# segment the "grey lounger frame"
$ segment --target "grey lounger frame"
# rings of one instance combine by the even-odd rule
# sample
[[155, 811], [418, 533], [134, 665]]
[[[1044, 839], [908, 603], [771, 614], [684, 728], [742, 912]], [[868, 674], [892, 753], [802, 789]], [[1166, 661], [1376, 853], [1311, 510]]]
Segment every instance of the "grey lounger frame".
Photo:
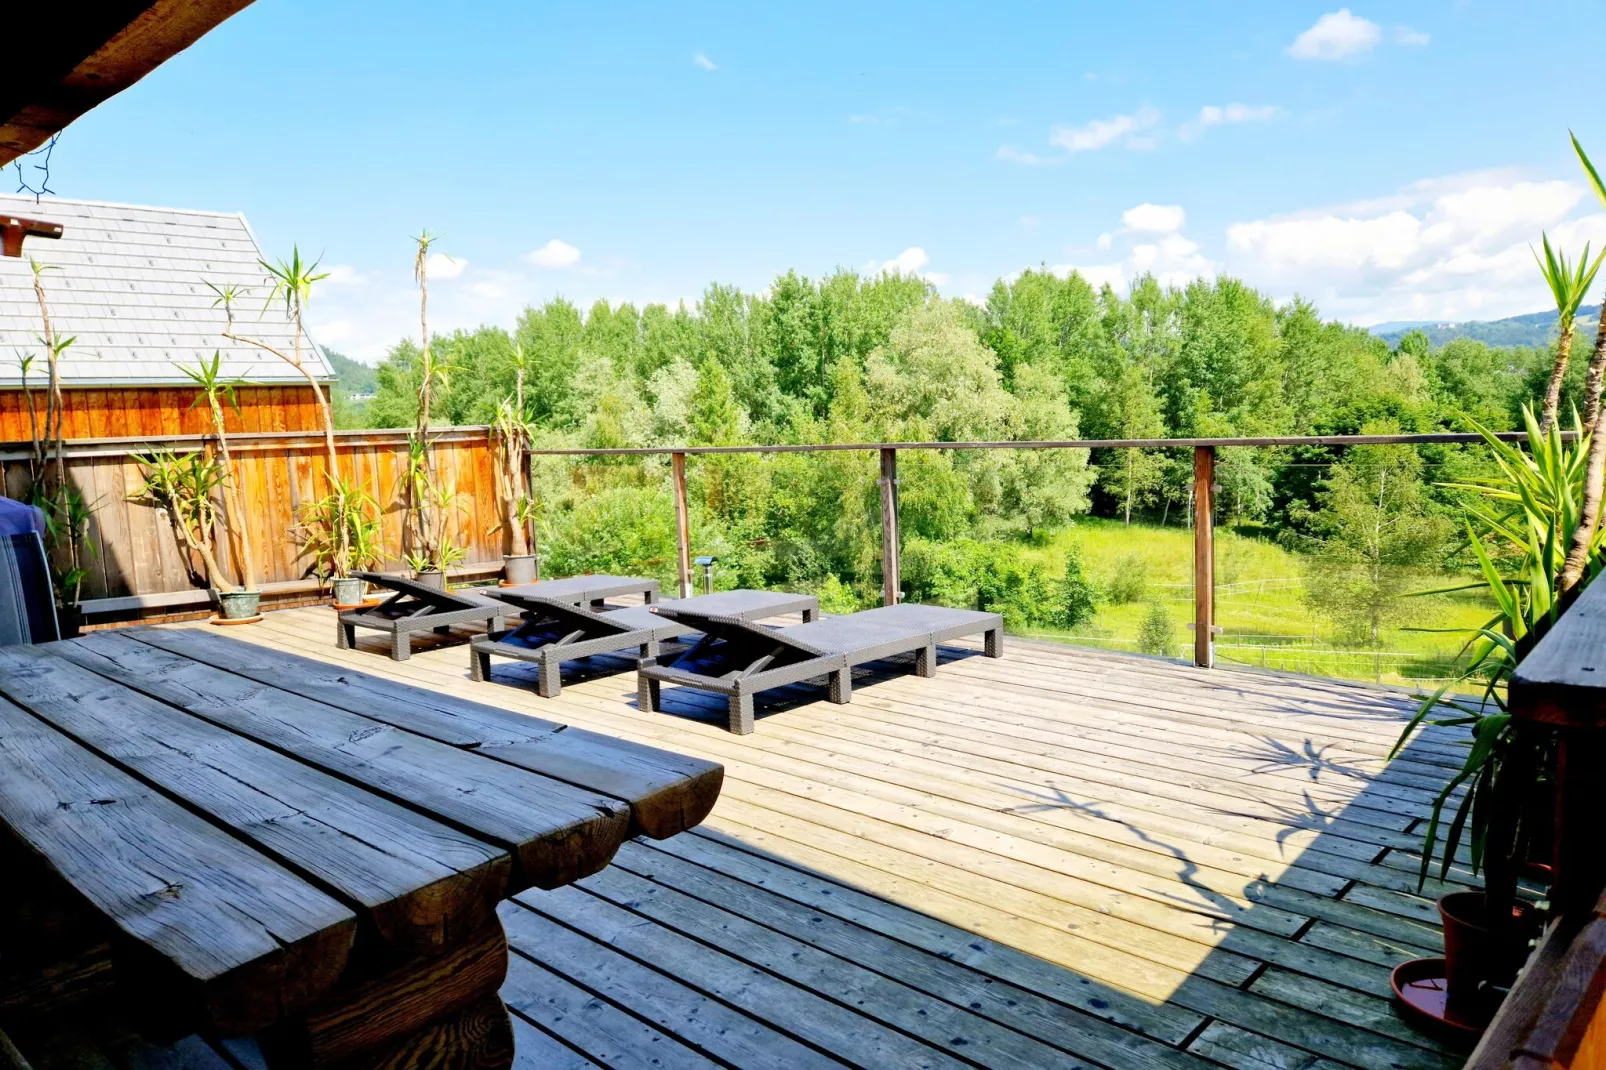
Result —
[[[566, 661], [637, 649], [641, 658], [662, 656], [664, 643], [703, 629], [696, 622], [716, 614], [748, 621], [797, 612], [808, 622], [819, 612], [816, 596], [740, 589], [649, 606], [628, 606], [604, 612], [583, 608], [594, 588], [580, 590], [581, 606], [568, 601], [575, 589], [564, 589], [561, 598], [539, 598], [517, 593], [518, 588], [501, 589], [499, 597], [513, 608], [523, 611], [525, 621], [519, 627], [475, 639], [471, 644], [470, 671], [472, 680], [490, 680], [492, 655], [503, 656], [540, 665], [536, 692], [547, 699], [561, 695], [561, 664]], [[660, 608], [673, 609], [674, 615], [657, 613]], [[676, 643], [675, 653], [685, 648]]]
[[935, 676], [938, 643], [968, 635], [983, 634], [986, 657], [1002, 657], [1003, 620], [999, 614], [903, 603], [781, 629], [771, 629], [730, 617], [700, 617], [658, 607], [660, 614], [682, 618], [704, 631], [704, 638], [667, 665], [659, 665], [655, 658], [643, 658], [638, 669], [638, 705], [644, 710], [659, 710], [663, 682], [722, 694], [728, 701], [730, 731], [740, 735], [753, 732], [755, 695], [763, 691], [824, 676], [829, 680], [828, 701], [841, 704], [852, 701], [852, 667], [898, 654], [915, 653], [917, 675]]
[[342, 649], [355, 648], [357, 627], [383, 631], [391, 636], [391, 658], [396, 661], [408, 660], [413, 636], [427, 632], [446, 635], [454, 625], [484, 623], [488, 630], [498, 630], [504, 617], [511, 615], [508, 605], [473, 594], [445, 592], [409, 579], [372, 572], [355, 572], [354, 576], [396, 592], [378, 605], [341, 612], [338, 617], [337, 644]]
[[493, 631], [470, 642], [470, 676], [477, 681], [490, 679], [492, 655], [496, 655], [539, 664], [537, 693], [546, 699], [561, 694], [561, 663], [567, 661], [638, 648], [641, 658], [659, 655], [662, 643], [696, 631], [690, 626], [652, 613], [644, 606], [628, 606], [602, 613], [564, 600], [503, 595], [510, 607], [524, 611], [524, 620], [514, 629]]

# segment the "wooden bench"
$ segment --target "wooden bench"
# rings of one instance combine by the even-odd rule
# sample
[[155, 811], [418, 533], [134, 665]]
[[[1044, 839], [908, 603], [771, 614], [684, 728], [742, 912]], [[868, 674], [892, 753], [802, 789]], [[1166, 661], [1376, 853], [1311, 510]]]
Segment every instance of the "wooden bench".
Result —
[[[439, 1045], [445, 1065], [508, 1066], [512, 1028], [496, 997], [508, 960], [496, 903], [526, 888], [554, 888], [600, 870], [629, 835], [671, 836], [703, 820], [719, 794], [720, 766], [372, 677], [193, 629], [131, 629], [43, 647], [0, 647], [0, 864], [26, 875], [25, 888], [79, 918], [58, 930], [86, 934], [87, 952], [65, 938], [45, 942], [88, 961], [39, 965], [33, 999], [0, 1000], [0, 1028], [29, 1028], [31, 1016], [81, 1012], [56, 978], [87, 977], [86, 999], [108, 1000], [143, 1032], [169, 1040], [195, 1030], [223, 1036], [257, 1034], [270, 1067], [381, 1066], [398, 1051]], [[0, 902], [6, 933], [27, 932], [14, 903]]]

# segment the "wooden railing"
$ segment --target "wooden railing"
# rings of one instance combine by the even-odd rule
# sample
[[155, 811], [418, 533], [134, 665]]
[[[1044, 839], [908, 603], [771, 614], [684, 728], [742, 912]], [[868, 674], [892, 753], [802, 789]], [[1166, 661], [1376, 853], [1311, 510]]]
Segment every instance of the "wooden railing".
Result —
[[1606, 773], [1606, 580], [1593, 583], [1515, 670], [1509, 689], [1509, 709], [1515, 718], [1552, 728], [1558, 735], [1552, 919], [1540, 943], [1467, 1066], [1479, 1070], [1540, 1070], [1548, 1067], [1587, 1070], [1606, 1068], [1606, 877], [1606, 835], [1602, 835], [1601, 779]]
[[[607, 457], [669, 457], [674, 494], [677, 539], [676, 576], [681, 594], [691, 593], [691, 539], [686, 487], [687, 457], [726, 454], [869, 452], [879, 455], [883, 599], [896, 602], [901, 586], [898, 510], [898, 453], [917, 450], [995, 450], [1192, 449], [1194, 663], [1208, 668], [1214, 661], [1215, 612], [1214, 557], [1215, 460], [1220, 448], [1450, 443], [1473, 444], [1483, 441], [1476, 434], [1441, 434], [1036, 441], [903, 442], [532, 450], [534, 456]], [[141, 479], [134, 455], [154, 448], [195, 449], [209, 441], [204, 435], [150, 439], [92, 439], [69, 442], [66, 454], [71, 476], [89, 500], [97, 503], [94, 535], [103, 552], [82, 594], [90, 612], [152, 610], [202, 598], [168, 527], [155, 510], [126, 501]], [[315, 499], [322, 436], [300, 432], [230, 435], [266, 589], [308, 588], [309, 563], [290, 534], [299, 504]], [[503, 550], [488, 427], [462, 426], [434, 431], [442, 479], [459, 490], [462, 507], [456, 519], [456, 537], [480, 573], [498, 567]], [[399, 569], [407, 432], [399, 429], [338, 432], [342, 470], [356, 474], [383, 509], [383, 545], [392, 555], [381, 567]], [[26, 443], [0, 444], [0, 470], [9, 493], [18, 497], [26, 490]], [[224, 568], [233, 571], [232, 547], [223, 553]], [[1504, 433], [1502, 440], [1523, 441], [1521, 433]]]
[[[1484, 440], [1475, 434], [1441, 433], [1435, 434], [1095, 440], [860, 443], [594, 449], [532, 449], [532, 455], [587, 457], [614, 456], [670, 456], [675, 498], [678, 542], [677, 581], [682, 598], [691, 592], [689, 532], [686, 521], [686, 457], [700, 455], [862, 451], [879, 453], [883, 598], [886, 605], [897, 601], [901, 587], [899, 549], [897, 453], [905, 450], [990, 450], [1013, 449], [1060, 450], [1185, 448], [1193, 450], [1193, 509], [1194, 663], [1204, 668], [1214, 665], [1214, 637], [1220, 630], [1215, 622], [1214, 556], [1215, 462], [1219, 448], [1255, 447], [1332, 446], [1444, 443], [1478, 444]], [[1504, 441], [1526, 441], [1524, 434], [1513, 432], [1498, 435]]]

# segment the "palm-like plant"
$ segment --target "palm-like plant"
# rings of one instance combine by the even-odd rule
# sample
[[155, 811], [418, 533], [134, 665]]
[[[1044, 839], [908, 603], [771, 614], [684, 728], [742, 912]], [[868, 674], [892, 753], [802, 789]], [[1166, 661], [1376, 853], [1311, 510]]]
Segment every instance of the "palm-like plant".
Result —
[[429, 515], [429, 503], [435, 478], [428, 435], [435, 389], [447, 387], [451, 369], [449, 363], [437, 360], [432, 347], [428, 326], [428, 271], [431, 249], [441, 238], [425, 229], [415, 239], [414, 275], [420, 290], [420, 354], [417, 368], [415, 426], [410, 443], [408, 477], [410, 523], [409, 527], [413, 553], [434, 558], [441, 547], [432, 537], [438, 521]]
[[1535, 250], [1535, 259], [1552, 293], [1557, 308], [1559, 333], [1553, 367], [1548, 383], [1539, 427], [1541, 431], [1547, 430], [1556, 420], [1562, 385], [1568, 365], [1574, 334], [1576, 314], [1594, 280], [1606, 250], [1591, 263], [1588, 243], [1584, 247], [1582, 255], [1576, 263], [1570, 262], [1566, 255], [1553, 249], [1546, 235], [1542, 235], [1543, 256]]
[[[1553, 742], [1544, 729], [1514, 721], [1505, 707], [1504, 688], [1517, 664], [1560, 617], [1565, 603], [1560, 578], [1565, 562], [1562, 539], [1579, 525], [1590, 442], [1574, 412], [1576, 440], [1566, 441], [1555, 424], [1542, 431], [1530, 408], [1523, 408], [1528, 450], [1503, 442], [1476, 421], [1468, 421], [1489, 446], [1500, 475], [1491, 479], [1443, 485], [1469, 493], [1467, 539], [1482, 574], [1479, 581], [1420, 593], [1433, 594], [1479, 588], [1488, 590], [1499, 611], [1474, 632], [1466, 648], [1466, 669], [1424, 701], [1390, 754], [1397, 754], [1422, 723], [1469, 728], [1469, 751], [1463, 765], [1435, 798], [1424, 841], [1419, 879], [1425, 882], [1437, 848], [1447, 806], [1457, 801], [1442, 844], [1440, 876], [1447, 874], [1463, 839], [1467, 839], [1473, 872], [1486, 871], [1486, 889], [1496, 917], [1503, 917], [1498, 905], [1514, 899], [1517, 873], [1531, 842], [1544, 835], [1551, 815], [1534, 801], [1544, 798], [1553, 765]], [[1481, 695], [1471, 702], [1447, 698], [1452, 688], [1472, 680], [1481, 681]], [[1600, 571], [1603, 538], [1597, 536], [1591, 548], [1589, 575]]]
[[337, 478], [330, 481], [328, 493], [322, 498], [303, 506], [295, 534], [301, 541], [300, 552], [312, 558], [314, 571], [321, 579], [329, 577], [344, 578], [354, 571], [369, 567], [383, 557], [379, 543], [380, 531], [376, 503], [355, 479]]
[[225, 402], [239, 415], [240, 410], [236, 388], [241, 381], [225, 379], [221, 373], [221, 353], [215, 350], [211, 359], [201, 358], [194, 366], [176, 365], [198, 388], [197, 397], [192, 401], [191, 408], [206, 402], [218, 444], [224, 478], [222, 482], [225, 527], [234, 532], [239, 541], [242, 585], [246, 590], [257, 590], [258, 575], [250, 533], [248, 517], [240, 501], [238, 484], [230, 453], [223, 406]]
[[128, 500], [164, 509], [182, 545], [200, 557], [209, 583], [220, 592], [227, 593], [235, 589], [225, 576], [216, 559], [212, 537], [217, 521], [217, 512], [214, 496], [227, 480], [227, 474], [215, 458], [195, 452], [179, 455], [170, 450], [160, 450], [134, 458], [144, 468], [144, 482]]
[[[1581, 585], [1590, 566], [1598, 540], [1604, 483], [1606, 479], [1606, 434], [1602, 434], [1600, 415], [1602, 390], [1606, 383], [1606, 312], [1599, 319], [1596, 341], [1586, 377], [1584, 411], [1582, 429], [1591, 435], [1591, 445], [1587, 457], [1580, 514], [1577, 526], [1563, 536], [1568, 540], [1565, 560], [1559, 580], [1561, 593], [1570, 598]], [[1606, 184], [1577, 139], [1573, 135], [1572, 144], [1589, 184], [1602, 204], [1606, 207]]]
[[527, 532], [528, 522], [533, 513], [527, 489], [527, 450], [533, 437], [533, 430], [513, 396], [499, 402], [492, 426], [492, 433], [496, 446], [496, 471], [503, 508], [504, 525], [509, 537], [509, 548], [511, 556], [524, 556], [529, 552]]
[[303, 315], [306, 306], [310, 301], [314, 284], [328, 277], [328, 272], [318, 272], [319, 261], [305, 262], [294, 245], [290, 260], [281, 259], [274, 264], [260, 259], [259, 264], [266, 273], [269, 281], [269, 293], [262, 310], [263, 314], [276, 303], [281, 303], [293, 329], [292, 350], [288, 352], [261, 340], [238, 334], [234, 325], [233, 303], [249, 291], [232, 285], [207, 284], [216, 295], [214, 307], [222, 306], [227, 323], [222, 337], [260, 349], [287, 363], [307, 379], [318, 405], [323, 426], [327, 457], [327, 477], [333, 481], [339, 474], [332, 409], [313, 368], [304, 361], [303, 352], [305, 334]]

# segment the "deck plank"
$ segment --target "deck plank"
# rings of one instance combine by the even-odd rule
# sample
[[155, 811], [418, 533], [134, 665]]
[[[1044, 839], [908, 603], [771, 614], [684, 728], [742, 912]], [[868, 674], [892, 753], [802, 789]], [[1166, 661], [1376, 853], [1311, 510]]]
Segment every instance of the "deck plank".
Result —
[[[1438, 951], [1433, 885], [1416, 895], [1417, 826], [1442, 775], [1464, 755], [1453, 733], [1434, 729], [1391, 762], [1387, 755], [1415, 702], [1399, 691], [1249, 671], [1199, 669], [1152, 659], [1010, 640], [1003, 660], [977, 658], [964, 642], [946, 648], [936, 681], [871, 665], [847, 707], [830, 706], [815, 686], [790, 687], [760, 704], [757, 734], [733, 738], [708, 697], [666, 689], [663, 713], [639, 711], [625, 659], [596, 658], [570, 667], [560, 699], [536, 698], [533, 671], [500, 665], [493, 682], [470, 682], [461, 645], [425, 642], [407, 663], [381, 661], [377, 645], [335, 650], [323, 610], [278, 612], [239, 638], [329, 665], [332, 678], [358, 671], [442, 696], [723, 764], [725, 792], [701, 827], [671, 840], [627, 842], [609, 870], [558, 893], [521, 896], [563, 947], [605, 949], [606, 969], [595, 975], [532, 940], [514, 987], [525, 1001], [548, 992], [565, 1008], [564, 1041], [604, 1065], [635, 1065], [663, 1050], [741, 1064], [725, 1050], [702, 1050], [705, 1024], [650, 1009], [651, 992], [671, 995], [684, 1012], [713, 999], [758, 1043], [752, 1022], [852, 1064], [877, 1065], [846, 1029], [889, 1030], [930, 1057], [1001, 1066], [1022, 1058], [1116, 1067], [1213, 1063], [1252, 1070], [1447, 1069], [1458, 1059], [1397, 1018], [1386, 997], [1388, 968], [1405, 957]], [[783, 1008], [742, 992], [735, 974], [758, 969]], [[828, 1028], [796, 1012], [797, 1002], [851, 1016]], [[554, 1034], [551, 1006], [529, 1019]], [[974, 1034], [1008, 1043], [949, 1046]], [[944, 1037], [934, 1019], [965, 1026]], [[613, 1023], [593, 1036], [580, 1021]]]

